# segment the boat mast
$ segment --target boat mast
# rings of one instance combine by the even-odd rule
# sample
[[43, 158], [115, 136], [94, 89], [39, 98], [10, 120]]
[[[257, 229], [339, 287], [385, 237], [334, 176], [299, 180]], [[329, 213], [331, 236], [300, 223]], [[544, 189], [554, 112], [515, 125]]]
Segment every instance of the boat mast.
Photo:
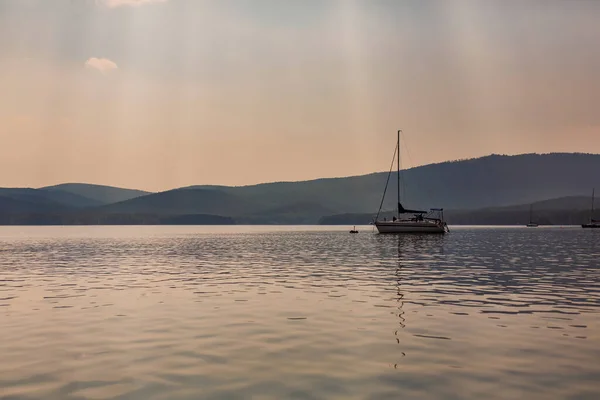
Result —
[[397, 143], [397, 191], [398, 213], [398, 218], [400, 218], [401, 209], [400, 194], [400, 138], [401, 130], [398, 130]]

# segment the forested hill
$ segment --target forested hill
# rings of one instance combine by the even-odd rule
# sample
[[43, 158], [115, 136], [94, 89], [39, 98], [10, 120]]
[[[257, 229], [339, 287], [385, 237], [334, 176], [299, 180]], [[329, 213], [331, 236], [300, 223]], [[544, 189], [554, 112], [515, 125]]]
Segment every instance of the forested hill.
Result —
[[[124, 219], [131, 221], [180, 221], [173, 216], [186, 215], [185, 221], [220, 221], [255, 224], [316, 224], [325, 216], [344, 214], [375, 214], [379, 206], [389, 172], [379, 172], [366, 175], [338, 178], [328, 178], [297, 182], [278, 182], [238, 187], [220, 186], [196, 186], [176, 189], [158, 193], [86, 184], [67, 184], [37, 189], [25, 188], [0, 188], [0, 221], [27, 221], [48, 220], [45, 215], [53, 214], [51, 221], [116, 221]], [[494, 155], [473, 159], [439, 163], [409, 169], [401, 173], [402, 204], [407, 208], [441, 207], [454, 212], [486, 209], [574, 196], [589, 198], [593, 187], [600, 189], [600, 155], [591, 154], [557, 153], [544, 155], [530, 154], [512, 156]], [[383, 210], [395, 209], [397, 181], [395, 171], [391, 177]], [[34, 213], [36, 218], [24, 218]]]

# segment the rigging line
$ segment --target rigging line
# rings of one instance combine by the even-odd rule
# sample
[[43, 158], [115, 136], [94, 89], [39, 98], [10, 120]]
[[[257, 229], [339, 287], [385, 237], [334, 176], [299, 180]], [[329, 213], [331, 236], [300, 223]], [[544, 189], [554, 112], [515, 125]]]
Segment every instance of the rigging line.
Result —
[[398, 151], [399, 147], [399, 143], [397, 143], [392, 160], [389, 172], [387, 178], [386, 183], [383, 194], [379, 209], [376, 216], [375, 221], [377, 221], [379, 217], [383, 205], [391, 174], [396, 156], [396, 152]]

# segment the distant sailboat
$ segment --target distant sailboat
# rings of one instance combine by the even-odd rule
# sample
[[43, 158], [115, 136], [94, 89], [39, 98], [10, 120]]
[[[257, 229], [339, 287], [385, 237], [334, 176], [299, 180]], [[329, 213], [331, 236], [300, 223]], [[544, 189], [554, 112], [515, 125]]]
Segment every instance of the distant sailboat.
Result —
[[530, 205], [529, 222], [527, 225], [527, 227], [536, 227], [540, 226], [538, 224], [533, 222], [532, 217], [532, 205]]
[[590, 222], [586, 224], [582, 224], [582, 228], [600, 228], [600, 220], [596, 220], [592, 217], [594, 217], [594, 199], [595, 189], [593, 189], [592, 194], [592, 202], [590, 216]]
[[[395, 234], [406, 233], [430, 233], [443, 234], [449, 231], [448, 227], [443, 218], [443, 209], [431, 209], [429, 212], [425, 211], [405, 209], [401, 204], [400, 193], [400, 138], [401, 130], [398, 131], [397, 143], [394, 156], [397, 152], [397, 177], [398, 181], [397, 198], [398, 211], [396, 216], [393, 217], [392, 221], [387, 221], [384, 217], [383, 221], [379, 220], [379, 216], [385, 197], [389, 180], [393, 166], [393, 162], [389, 172], [380, 207], [374, 223], [379, 233], [391, 233]], [[412, 217], [406, 217], [407, 214], [412, 214]]]

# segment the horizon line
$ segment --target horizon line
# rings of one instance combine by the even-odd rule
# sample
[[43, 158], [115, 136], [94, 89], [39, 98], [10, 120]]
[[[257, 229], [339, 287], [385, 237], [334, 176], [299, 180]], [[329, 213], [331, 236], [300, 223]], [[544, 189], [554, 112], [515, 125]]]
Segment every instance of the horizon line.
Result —
[[[64, 185], [85, 185], [120, 189], [138, 191], [149, 193], [161, 193], [175, 190], [192, 188], [197, 187], [209, 187], [238, 188], [249, 187], [273, 184], [310, 182], [321, 180], [331, 180], [362, 177], [383, 173], [387, 173], [390, 171], [377, 171], [362, 174], [354, 175], [319, 177], [295, 180], [266, 181], [241, 185], [209, 184], [193, 184], [156, 191], [111, 185], [109, 184], [82, 182], [64, 182], [47, 185], [39, 187], [28, 186], [16, 187], [1, 187], [9, 189], [42, 189], [51, 188]], [[600, 153], [572, 152], [557, 152], [537, 153], [525, 153], [511, 154], [493, 153], [481, 156], [472, 157], [457, 159], [453, 159], [425, 164], [416, 165], [409, 168], [402, 169], [402, 171], [408, 171], [420, 168], [450, 163], [463, 162], [492, 157], [508, 157], [556, 155], [577, 155], [600, 156]]]

